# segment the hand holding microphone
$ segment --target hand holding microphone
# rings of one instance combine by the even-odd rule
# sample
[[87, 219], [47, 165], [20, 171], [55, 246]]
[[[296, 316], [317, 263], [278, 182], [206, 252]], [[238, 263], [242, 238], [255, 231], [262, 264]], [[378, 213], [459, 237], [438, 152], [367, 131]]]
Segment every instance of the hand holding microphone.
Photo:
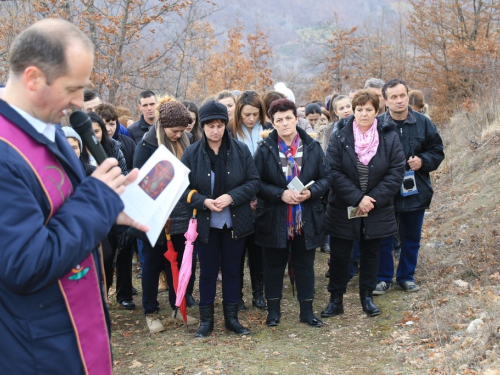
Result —
[[84, 145], [92, 155], [95, 159], [98, 165], [102, 164], [107, 157], [107, 156], [102, 146], [95, 136], [92, 126], [92, 122], [89, 116], [84, 112], [79, 110], [74, 112], [69, 116], [69, 121], [72, 127], [80, 136]]
[[[84, 111], [75, 111], [70, 116], [69, 121], [74, 130], [80, 135], [83, 144], [89, 151], [99, 165], [91, 176], [99, 180], [105, 184], [119, 195], [124, 192], [126, 186], [136, 180], [138, 173], [138, 169], [133, 169], [127, 176], [121, 175], [121, 170], [118, 166], [118, 161], [113, 158], [108, 158], [102, 146], [95, 136], [92, 126], [92, 122], [89, 116]], [[150, 229], [148, 227], [132, 219], [122, 211], [119, 215], [116, 222], [119, 225], [131, 226], [141, 231], [146, 232]]]

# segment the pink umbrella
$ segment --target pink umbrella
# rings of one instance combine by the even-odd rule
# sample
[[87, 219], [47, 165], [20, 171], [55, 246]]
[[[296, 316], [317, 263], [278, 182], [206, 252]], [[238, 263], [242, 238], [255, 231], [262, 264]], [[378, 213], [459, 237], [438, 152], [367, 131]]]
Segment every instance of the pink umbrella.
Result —
[[[171, 263], [171, 267], [173, 283], [172, 287], [173, 287], [178, 297], [178, 288], [179, 272], [177, 256], [178, 254], [175, 250], [171, 241], [170, 228], [170, 221], [168, 221], [165, 227], [166, 232], [167, 246], [167, 250], [164, 254], [167, 260]], [[187, 307], [186, 302], [183, 297], [177, 305], [180, 309], [181, 314], [183, 318], [184, 322], [187, 322]], [[183, 295], [184, 298], [184, 292]]]
[[[197, 230], [197, 220], [196, 218], [197, 210], [193, 208], [193, 215], [189, 222], [188, 230], [185, 234], [186, 241], [185, 244], [185, 249], [179, 274], [178, 284], [176, 294], [176, 306], [181, 306], [182, 302], [186, 303], [185, 302], [184, 298], [186, 291], [192, 272], [192, 262], [194, 243], [198, 235]], [[195, 190], [191, 190], [187, 198], [187, 202], [191, 204], [191, 199], [194, 193], [198, 192]]]

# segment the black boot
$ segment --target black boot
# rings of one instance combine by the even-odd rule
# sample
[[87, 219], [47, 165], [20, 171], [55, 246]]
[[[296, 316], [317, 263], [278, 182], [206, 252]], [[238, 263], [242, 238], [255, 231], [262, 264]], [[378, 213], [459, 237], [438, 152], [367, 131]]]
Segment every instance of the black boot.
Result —
[[214, 325], [214, 304], [207, 306], [199, 306], [200, 316], [200, 323], [199, 328], [195, 336], [196, 338], [209, 337], [213, 331]]
[[256, 276], [252, 277], [252, 288], [253, 288], [252, 292], [253, 296], [252, 305], [259, 309], [263, 310], [267, 309], [267, 306], [263, 296], [263, 274], [259, 272]]
[[274, 299], [268, 299], [267, 302], [268, 315], [266, 320], [266, 324], [269, 326], [278, 326], [280, 322], [281, 315], [280, 306], [280, 300], [281, 299], [278, 298]]
[[326, 234], [324, 242], [321, 247], [321, 251], [328, 254], [330, 253], [330, 251], [329, 236], [327, 235]]
[[367, 290], [360, 290], [360, 299], [363, 311], [364, 312], [369, 316], [371, 317], [379, 315], [381, 312], [377, 306], [373, 303], [372, 292], [373, 291]]
[[313, 300], [302, 300], [304, 301], [300, 301], [300, 322], [306, 323], [311, 326], [319, 327], [323, 326], [323, 322], [316, 317], [313, 312], [312, 305]]
[[223, 307], [225, 323], [225, 328], [237, 334], [242, 335], [250, 334], [249, 330], [241, 325], [238, 320], [238, 304], [231, 304], [223, 302]]
[[243, 294], [244, 293], [240, 292], [240, 301], [239, 299], [237, 306], [238, 304], [238, 310], [241, 311], [247, 311], [247, 309], [245, 305], [245, 303], [243, 299]]
[[185, 294], [185, 298], [187, 307], [191, 308], [192, 307], [198, 306], [198, 304], [194, 298], [193, 298], [191, 294]]
[[344, 313], [343, 304], [343, 294], [339, 293], [332, 293], [331, 296], [330, 301], [326, 308], [326, 309], [321, 312], [321, 317], [332, 317], [343, 314]]

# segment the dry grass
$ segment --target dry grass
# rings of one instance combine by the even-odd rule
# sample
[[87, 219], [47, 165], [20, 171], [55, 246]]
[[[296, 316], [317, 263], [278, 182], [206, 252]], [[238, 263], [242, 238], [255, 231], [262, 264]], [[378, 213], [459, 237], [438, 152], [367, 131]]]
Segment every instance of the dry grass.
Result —
[[[289, 287], [285, 289], [282, 323], [277, 329], [265, 327], [265, 312], [251, 308], [240, 316], [243, 323], [251, 329], [251, 335], [242, 338], [224, 331], [219, 291], [216, 309], [216, 328], [213, 336], [204, 340], [194, 340], [194, 326], [189, 331], [165, 316], [166, 331], [156, 335], [149, 335], [140, 306], [140, 295], [136, 298], [137, 310], [131, 312], [119, 310], [112, 304], [115, 374], [385, 374], [389, 375], [432, 374], [471, 374], [500, 375], [500, 269], [500, 229], [498, 225], [500, 209], [500, 125], [497, 108], [486, 102], [487, 110], [455, 116], [441, 131], [445, 144], [446, 159], [439, 171], [432, 174], [435, 193], [432, 210], [427, 213], [416, 279], [421, 288], [420, 292], [407, 294], [396, 288], [375, 300], [383, 313], [377, 318], [366, 318], [361, 312], [357, 295], [357, 278], [352, 281], [346, 296], [345, 314], [341, 317], [324, 319], [325, 326], [320, 329], [308, 327], [298, 322], [298, 304]], [[325, 273], [327, 256], [317, 251], [315, 309], [318, 314], [328, 303]], [[483, 321], [472, 333], [466, 330], [476, 318]], [[245, 293], [248, 307], [250, 299], [249, 280], [246, 274]], [[167, 305], [165, 293], [160, 296], [161, 307]], [[458, 279], [465, 282], [461, 287], [455, 284]], [[191, 315], [199, 316], [195, 308]]]

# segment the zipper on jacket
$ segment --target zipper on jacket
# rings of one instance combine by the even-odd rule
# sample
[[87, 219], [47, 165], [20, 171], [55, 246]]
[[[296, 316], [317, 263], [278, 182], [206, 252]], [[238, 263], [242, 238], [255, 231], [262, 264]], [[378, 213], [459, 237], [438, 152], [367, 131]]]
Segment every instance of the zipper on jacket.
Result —
[[234, 232], [235, 231], [231, 230], [232, 239], [234, 239]]

